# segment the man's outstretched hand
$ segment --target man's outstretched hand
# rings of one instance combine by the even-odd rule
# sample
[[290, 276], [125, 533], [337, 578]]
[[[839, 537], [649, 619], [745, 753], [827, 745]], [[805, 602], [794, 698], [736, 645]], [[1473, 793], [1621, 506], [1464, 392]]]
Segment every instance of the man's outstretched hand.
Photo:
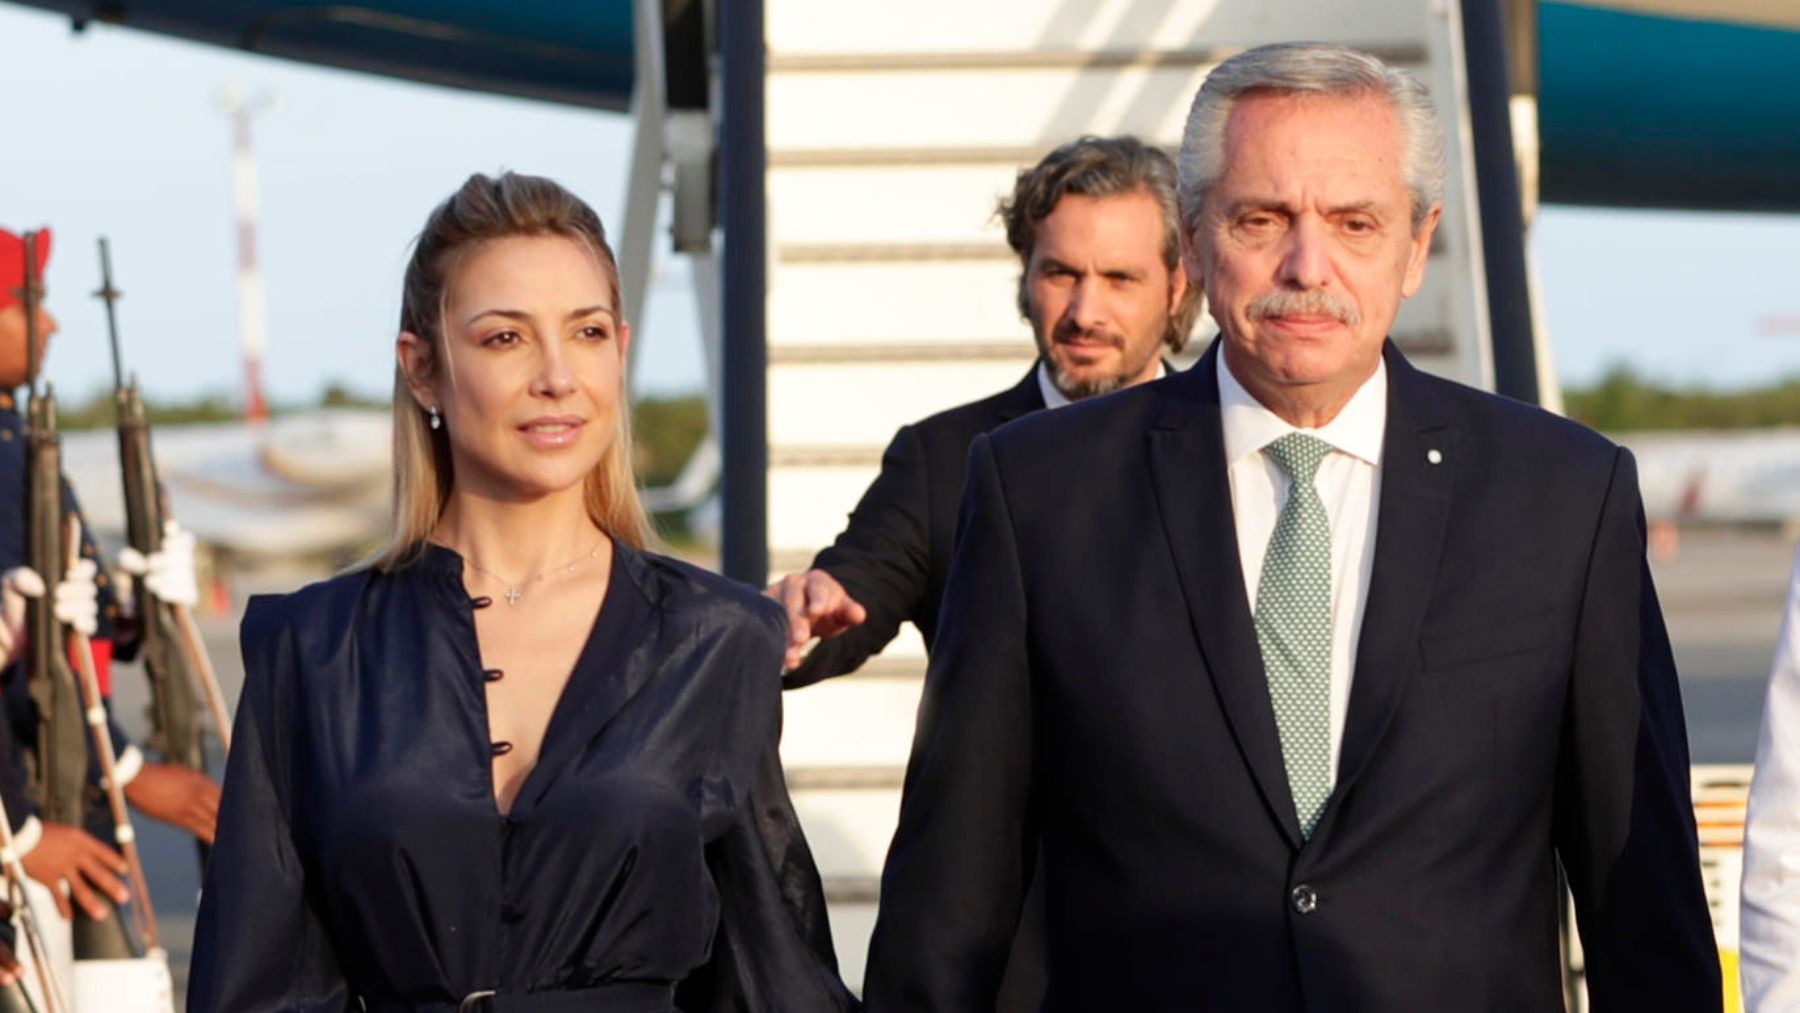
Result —
[[139, 774], [125, 785], [124, 794], [131, 805], [152, 818], [188, 831], [203, 843], [210, 844], [214, 841], [221, 788], [206, 775], [190, 768], [173, 764], [146, 762]]
[[866, 608], [849, 595], [838, 581], [824, 570], [813, 569], [802, 573], [790, 574], [768, 587], [765, 594], [783, 605], [787, 613], [789, 634], [783, 670], [787, 671], [796, 667], [803, 658], [805, 646], [815, 637], [825, 638], [837, 635], [863, 622], [867, 617]]

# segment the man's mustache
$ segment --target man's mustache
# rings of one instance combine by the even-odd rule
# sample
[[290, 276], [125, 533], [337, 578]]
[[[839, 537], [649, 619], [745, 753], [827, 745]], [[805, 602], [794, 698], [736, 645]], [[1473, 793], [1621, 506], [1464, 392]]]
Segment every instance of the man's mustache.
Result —
[[1057, 343], [1069, 343], [1077, 341], [1085, 343], [1096, 343], [1122, 347], [1124, 343], [1123, 336], [1109, 330], [1083, 328], [1072, 324], [1058, 325], [1052, 335], [1052, 340]]
[[1299, 291], [1278, 289], [1262, 295], [1251, 301], [1245, 310], [1250, 319], [1292, 316], [1327, 316], [1347, 326], [1357, 326], [1360, 322], [1360, 313], [1354, 305], [1328, 292], [1317, 290]]

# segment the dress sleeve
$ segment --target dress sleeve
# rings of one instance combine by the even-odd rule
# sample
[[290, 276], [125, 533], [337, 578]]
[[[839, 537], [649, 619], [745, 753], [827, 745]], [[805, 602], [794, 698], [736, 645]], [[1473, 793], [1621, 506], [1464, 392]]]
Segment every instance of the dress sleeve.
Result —
[[1800, 558], [1797, 554], [1771, 674], [1750, 792], [1744, 851], [1741, 920], [1741, 967], [1745, 1009], [1751, 1012], [1800, 1008], [1800, 859]]
[[224, 783], [216, 842], [208, 864], [196, 929], [188, 989], [188, 1013], [340, 1013], [357, 1008], [320, 915], [322, 904], [295, 843], [291, 747], [298, 718], [290, 695], [298, 676], [291, 628], [272, 620], [276, 608], [252, 603], [241, 634], [246, 676]]
[[807, 1013], [860, 1009], [838, 975], [821, 880], [789, 797], [777, 749], [780, 729], [779, 673], [785, 617], [774, 610], [760, 625], [758, 643], [744, 654], [751, 663], [731, 674], [734, 703], [729, 736], [744, 762], [726, 761], [727, 779], [743, 788], [730, 807], [722, 832], [708, 845], [707, 864], [721, 903], [718, 926], [708, 962], [678, 987], [678, 1008], [723, 1013]]

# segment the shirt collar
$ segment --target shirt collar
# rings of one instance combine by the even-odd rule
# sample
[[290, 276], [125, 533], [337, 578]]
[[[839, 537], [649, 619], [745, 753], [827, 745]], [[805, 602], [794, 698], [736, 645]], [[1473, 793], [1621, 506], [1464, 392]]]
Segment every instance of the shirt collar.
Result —
[[[1047, 364], [1040, 358], [1036, 372], [1038, 386], [1046, 408], [1051, 409], [1060, 408], [1073, 402], [1057, 388], [1050, 377]], [[1161, 379], [1167, 375], [1166, 363], [1159, 358], [1155, 375], [1151, 379]]]
[[1335, 418], [1316, 430], [1298, 430], [1255, 399], [1231, 373], [1222, 345], [1216, 359], [1225, 452], [1228, 467], [1290, 432], [1302, 431], [1326, 441], [1335, 449], [1379, 468], [1385, 431], [1387, 392], [1385, 359], [1379, 360], [1376, 371], [1362, 384]]

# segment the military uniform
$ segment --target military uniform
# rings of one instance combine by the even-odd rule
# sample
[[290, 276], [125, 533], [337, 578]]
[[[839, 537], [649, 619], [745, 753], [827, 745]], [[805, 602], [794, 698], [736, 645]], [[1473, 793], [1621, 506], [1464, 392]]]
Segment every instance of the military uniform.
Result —
[[[4, 720], [0, 722], [0, 793], [21, 853], [28, 852], [38, 839], [37, 807], [29, 795], [26, 750], [35, 749], [38, 726], [36, 708], [27, 691], [26, 664], [23, 658], [4, 673], [0, 696], [3, 700]], [[15, 495], [0, 496], [0, 572], [26, 564], [25, 484], [26, 438], [24, 425], [14, 394], [0, 392], [0, 489], [17, 490]], [[135, 627], [124, 614], [113, 581], [102, 565], [96, 579], [99, 610], [97, 631], [91, 639], [103, 695], [110, 697], [110, 667], [113, 660], [129, 660], [138, 645]], [[99, 839], [114, 845], [112, 820], [100, 784], [98, 761], [90, 748], [90, 773], [83, 828]], [[142, 769], [144, 757], [109, 716], [113, 745], [118, 758], [121, 786]], [[100, 566], [98, 547], [83, 523], [81, 555]], [[72, 487], [63, 482], [64, 507], [77, 517], [82, 515]]]

